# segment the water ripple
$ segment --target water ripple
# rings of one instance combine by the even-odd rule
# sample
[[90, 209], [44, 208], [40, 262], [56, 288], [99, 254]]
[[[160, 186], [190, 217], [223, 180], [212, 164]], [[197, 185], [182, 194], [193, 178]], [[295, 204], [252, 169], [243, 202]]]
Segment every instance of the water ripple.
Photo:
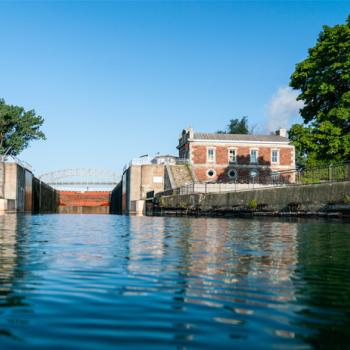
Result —
[[276, 349], [345, 348], [349, 345], [350, 313], [350, 232], [348, 223], [302, 220], [290, 221], [274, 220], [261, 220], [128, 217], [98, 215], [2, 215], [0, 221], [0, 349], [112, 349], [119, 348], [180, 349], [199, 348]]

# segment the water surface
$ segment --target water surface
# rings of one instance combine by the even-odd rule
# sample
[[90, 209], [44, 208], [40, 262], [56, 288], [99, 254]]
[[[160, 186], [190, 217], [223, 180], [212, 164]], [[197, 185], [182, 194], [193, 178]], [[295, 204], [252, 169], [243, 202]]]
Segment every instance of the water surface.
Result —
[[238, 349], [345, 349], [350, 347], [350, 224], [312, 220], [295, 221], [197, 218], [131, 217], [100, 215], [0, 215], [0, 349], [114, 349], [118, 348], [181, 349], [203, 348]]

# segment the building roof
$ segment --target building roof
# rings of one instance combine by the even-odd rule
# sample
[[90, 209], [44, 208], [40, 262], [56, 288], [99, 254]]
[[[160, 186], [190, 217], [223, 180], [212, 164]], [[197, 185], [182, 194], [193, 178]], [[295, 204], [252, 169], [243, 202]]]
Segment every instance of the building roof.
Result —
[[207, 140], [240, 141], [248, 141], [255, 142], [253, 141], [266, 142], [289, 142], [289, 138], [276, 135], [262, 135], [240, 134], [225, 134], [211, 133], [207, 133], [195, 132], [193, 139], [196, 140]]

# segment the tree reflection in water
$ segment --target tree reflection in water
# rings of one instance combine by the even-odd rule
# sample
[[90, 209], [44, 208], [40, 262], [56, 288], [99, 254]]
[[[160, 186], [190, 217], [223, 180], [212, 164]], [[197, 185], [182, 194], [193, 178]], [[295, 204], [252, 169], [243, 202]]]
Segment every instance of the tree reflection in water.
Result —
[[300, 328], [309, 330], [303, 338], [315, 348], [330, 349], [347, 349], [350, 345], [350, 236], [349, 224], [344, 223], [336, 223], [316, 224], [312, 222], [302, 221], [298, 226], [298, 263], [293, 280], [296, 296], [296, 302], [302, 306], [298, 314], [297, 324]]

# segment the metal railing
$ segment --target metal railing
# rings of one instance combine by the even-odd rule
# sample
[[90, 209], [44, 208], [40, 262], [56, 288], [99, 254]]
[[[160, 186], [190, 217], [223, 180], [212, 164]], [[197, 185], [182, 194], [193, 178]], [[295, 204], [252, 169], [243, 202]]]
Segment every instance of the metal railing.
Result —
[[128, 163], [124, 165], [123, 169], [123, 173], [131, 166], [136, 165], [136, 166], [153, 164], [168, 165], [183, 165], [190, 164], [190, 160], [186, 158], [180, 158], [174, 157], [173, 159], [169, 157], [169, 159], [162, 159], [158, 164], [155, 160], [156, 158], [151, 159], [150, 157], [138, 157], [140, 158], [135, 158], [133, 159]]
[[162, 195], [181, 194], [204, 193], [218, 193], [227, 192], [246, 191], [256, 189], [289, 186], [315, 184], [344, 181], [350, 181], [350, 162], [346, 163], [342, 163], [315, 167], [302, 169], [298, 169], [285, 171], [273, 172], [264, 175], [240, 177], [229, 182], [217, 182], [213, 183], [209, 182], [193, 182], [181, 187], [163, 192]]
[[28, 163], [22, 160], [21, 160], [15, 156], [2, 156], [1, 154], [0, 158], [0, 162], [2, 162], [15, 163], [28, 170], [31, 172], [33, 171], [33, 170], [32, 166]]

